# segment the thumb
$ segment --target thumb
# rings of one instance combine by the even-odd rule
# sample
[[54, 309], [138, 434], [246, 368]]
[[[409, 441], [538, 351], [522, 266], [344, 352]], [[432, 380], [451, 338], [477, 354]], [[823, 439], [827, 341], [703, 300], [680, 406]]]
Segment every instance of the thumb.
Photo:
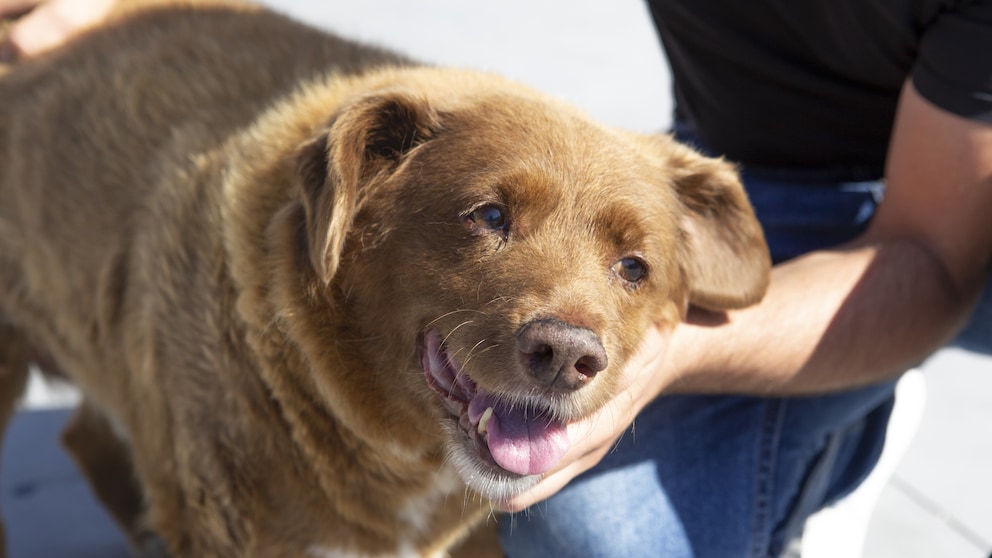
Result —
[[60, 45], [78, 32], [103, 19], [113, 6], [114, 0], [53, 0], [38, 7], [16, 22], [10, 29], [4, 46], [7, 56], [30, 58]]
[[10, 28], [4, 48], [10, 51], [4, 53], [5, 57], [16, 58], [32, 57], [63, 42], [71, 31], [64, 21], [47, 9], [42, 9], [29, 13]]

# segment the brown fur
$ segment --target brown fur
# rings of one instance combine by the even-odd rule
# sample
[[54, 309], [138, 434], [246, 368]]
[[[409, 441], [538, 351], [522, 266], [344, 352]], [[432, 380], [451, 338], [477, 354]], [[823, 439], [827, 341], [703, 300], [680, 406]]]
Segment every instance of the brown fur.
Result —
[[[731, 166], [700, 156], [666, 138], [637, 135], [600, 126], [573, 109], [496, 76], [412, 65], [396, 55], [349, 43], [255, 7], [214, 3], [131, 11], [56, 52], [15, 68], [0, 79], [0, 414], [8, 416], [27, 370], [28, 354], [71, 377], [87, 398], [64, 438], [99, 494], [141, 550], [153, 554], [156, 534], [175, 556], [301, 556], [333, 551], [365, 555], [438, 554], [449, 548], [489, 511], [487, 499], [523, 490], [531, 479], [478, 467], [455, 418], [426, 383], [420, 355], [425, 330], [441, 332], [445, 349], [479, 387], [515, 400], [540, 401], [559, 419], [574, 419], [592, 412], [612, 394], [617, 372], [651, 322], [676, 323], [691, 302], [714, 310], [751, 305], [765, 292], [769, 264], [761, 233]], [[596, 333], [610, 364], [575, 391], [547, 390], [525, 371], [514, 336], [536, 318], [554, 318]], [[471, 213], [486, 203], [501, 207], [509, 217], [508, 234], [480, 228]], [[621, 280], [612, 265], [628, 256], [646, 261], [648, 274], [637, 286]]]

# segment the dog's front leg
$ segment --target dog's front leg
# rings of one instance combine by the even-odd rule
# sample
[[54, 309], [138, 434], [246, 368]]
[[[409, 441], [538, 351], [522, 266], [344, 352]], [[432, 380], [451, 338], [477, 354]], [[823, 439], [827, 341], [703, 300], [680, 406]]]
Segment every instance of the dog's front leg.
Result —
[[144, 517], [145, 511], [143, 494], [135, 473], [128, 444], [115, 432], [108, 418], [89, 401], [84, 400], [74, 414], [64, 432], [62, 438], [63, 443], [85, 475], [93, 490], [128, 536], [136, 554], [144, 558], [165, 558], [169, 556], [161, 539], [145, 526]]

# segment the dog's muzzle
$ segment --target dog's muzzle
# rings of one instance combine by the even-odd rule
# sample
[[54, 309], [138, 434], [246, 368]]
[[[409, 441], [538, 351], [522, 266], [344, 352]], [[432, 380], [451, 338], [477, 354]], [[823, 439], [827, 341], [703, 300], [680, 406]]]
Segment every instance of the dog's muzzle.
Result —
[[523, 403], [505, 398], [479, 388], [445, 349], [440, 333], [430, 329], [423, 335], [422, 350], [422, 361], [427, 383], [440, 397], [448, 411], [459, 420], [460, 429], [473, 441], [481, 459], [506, 472], [518, 475], [533, 475], [547, 472], [557, 464], [570, 447], [565, 422], [552, 416], [550, 409], [539, 407], [531, 402]]

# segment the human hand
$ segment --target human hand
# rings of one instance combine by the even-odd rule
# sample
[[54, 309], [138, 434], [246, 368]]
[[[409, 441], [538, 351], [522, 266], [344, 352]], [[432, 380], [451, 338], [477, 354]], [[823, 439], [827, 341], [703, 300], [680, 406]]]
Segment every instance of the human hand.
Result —
[[104, 19], [114, 6], [116, 0], [0, 0], [0, 18], [9, 18], [22, 14], [26, 14], [10, 27], [0, 46], [0, 62], [12, 62], [22, 58], [29, 58], [60, 45], [76, 33]]
[[596, 465], [609, 452], [615, 447], [618, 440], [630, 427], [638, 413], [655, 398], [671, 380], [672, 375], [664, 372], [670, 369], [667, 350], [669, 333], [658, 327], [652, 327], [645, 335], [638, 350], [621, 373], [620, 388], [617, 395], [595, 414], [588, 418], [568, 425], [568, 435], [572, 445], [555, 469], [545, 474], [539, 483], [526, 492], [511, 499], [495, 503], [497, 508], [506, 512], [520, 511], [553, 495], [577, 476]]

